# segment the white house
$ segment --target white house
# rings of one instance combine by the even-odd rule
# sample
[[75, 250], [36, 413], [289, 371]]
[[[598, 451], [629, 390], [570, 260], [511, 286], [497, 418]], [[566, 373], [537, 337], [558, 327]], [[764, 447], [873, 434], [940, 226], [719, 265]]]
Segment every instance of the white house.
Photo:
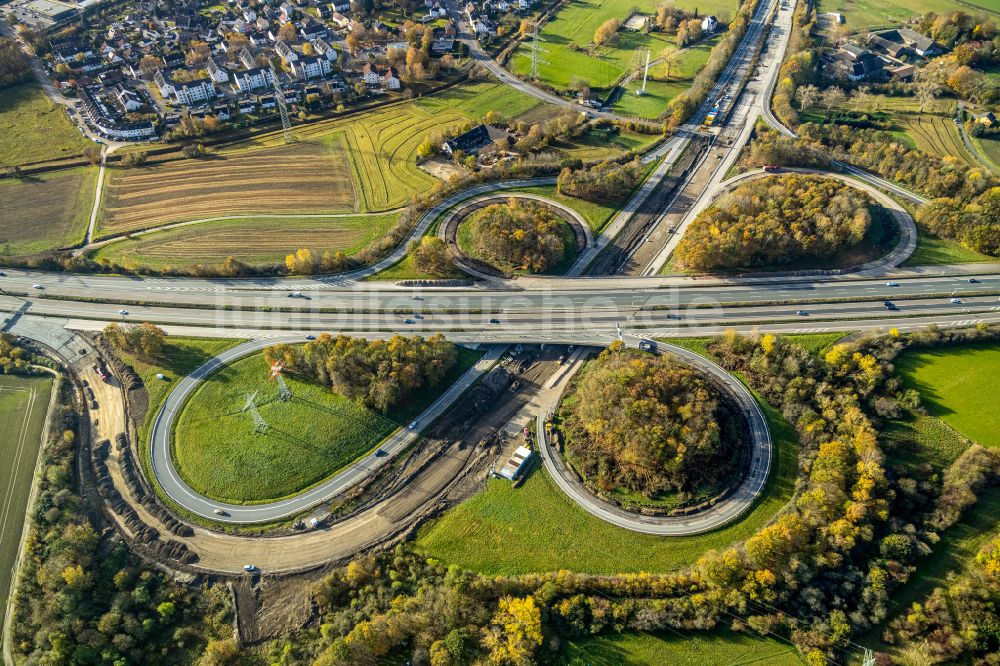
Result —
[[205, 78], [180, 84], [175, 84], [174, 89], [174, 94], [178, 103], [186, 105], [190, 105], [202, 101], [214, 98], [216, 94], [215, 86], [211, 79]]
[[330, 21], [340, 28], [348, 28], [350, 24], [351, 19], [346, 16], [338, 11], [334, 11], [330, 17]]
[[229, 75], [228, 70], [218, 64], [215, 59], [210, 57], [206, 63], [206, 69], [215, 84], [225, 83], [229, 81]]
[[123, 109], [127, 112], [132, 112], [141, 109], [144, 105], [136, 92], [128, 88], [121, 84], [115, 87], [116, 98]]
[[246, 92], [263, 88], [271, 85], [273, 80], [270, 69], [258, 67], [235, 73], [234, 78], [238, 88], [242, 92]]
[[158, 88], [160, 94], [164, 99], [174, 95], [174, 86], [169, 77], [169, 73], [165, 74], [163, 70], [158, 70], [154, 75], [153, 79]]
[[318, 56], [305, 56], [292, 63], [292, 68], [298, 78], [303, 79], [309, 79], [322, 77], [328, 74], [332, 71], [332, 65], [328, 59]]
[[338, 58], [338, 52], [326, 41], [322, 39], [316, 39], [312, 44], [315, 52], [325, 57], [329, 62], [336, 62]]
[[275, 44], [275, 51], [282, 59], [287, 64], [291, 64], [298, 60], [298, 55], [285, 41], [278, 40]]
[[709, 34], [713, 34], [718, 28], [718, 20], [714, 15], [710, 15], [705, 17], [701, 23], [701, 27], [703, 32]]

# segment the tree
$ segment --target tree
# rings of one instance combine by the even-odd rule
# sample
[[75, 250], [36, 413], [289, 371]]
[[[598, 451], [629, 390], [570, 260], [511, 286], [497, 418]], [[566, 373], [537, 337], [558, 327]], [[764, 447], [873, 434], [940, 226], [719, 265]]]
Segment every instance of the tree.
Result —
[[161, 353], [165, 342], [166, 335], [164, 331], [153, 324], [147, 322], [140, 324], [127, 324], [121, 325], [115, 322], [110, 322], [102, 331], [104, 337], [111, 346], [116, 349], [148, 358], [155, 357]]
[[799, 103], [800, 108], [805, 111], [815, 107], [821, 98], [822, 92], [817, 86], [811, 85], [805, 85], [799, 87], [796, 92], [796, 98]]
[[87, 146], [83, 149], [82, 153], [85, 159], [92, 165], [96, 165], [100, 163], [101, 159], [101, 149], [97, 146]]
[[453, 269], [450, 253], [445, 242], [437, 236], [426, 235], [417, 240], [413, 240], [407, 245], [408, 253], [412, 258], [414, 266], [418, 271], [440, 276], [449, 275]]
[[671, 76], [671, 72], [677, 67], [681, 59], [682, 55], [678, 48], [672, 46], [668, 46], [661, 50], [659, 57], [665, 68], [665, 78], [669, 81]]
[[277, 36], [278, 40], [283, 41], [289, 44], [294, 44], [297, 40], [297, 30], [295, 25], [292, 21], [288, 21], [279, 28]]
[[675, 251], [676, 259], [687, 268], [698, 270], [753, 267], [834, 256], [837, 252], [861, 242], [871, 223], [870, 198], [846, 184], [815, 176], [790, 174], [747, 183], [724, 195], [694, 219]]
[[836, 86], [832, 86], [822, 91], [821, 96], [820, 96], [822, 103], [828, 112], [834, 107], [843, 103], [846, 99], [846, 95], [840, 87]]
[[512, 198], [505, 204], [493, 204], [473, 213], [465, 223], [470, 226], [469, 239], [479, 255], [503, 270], [510, 272], [517, 271], [542, 272], [559, 263], [565, 256], [566, 249], [563, 234], [565, 222], [535, 202]]
[[921, 80], [914, 85], [914, 95], [919, 103], [919, 112], [923, 112], [926, 106], [940, 94], [940, 88], [936, 83], [930, 80]]
[[875, 96], [870, 92], [870, 88], [867, 86], [861, 86], [852, 93], [852, 98], [855, 105], [855, 111], [860, 111], [861, 108], [867, 108], [871, 106]]
[[484, 632], [483, 643], [489, 652], [489, 661], [493, 664], [527, 665], [533, 663], [534, 656], [543, 639], [541, 624], [541, 609], [537, 606], [533, 597], [529, 596], [524, 598], [503, 597], [500, 601], [489, 628]]
[[141, 58], [139, 65], [139, 68], [143, 76], [147, 80], [151, 80], [157, 71], [163, 68], [162, 61], [157, 57], [150, 55], [146, 55]]
[[593, 39], [594, 44], [600, 46], [612, 46], [616, 44], [618, 40], [618, 31], [620, 27], [620, 20], [612, 18], [602, 23], [595, 31]]

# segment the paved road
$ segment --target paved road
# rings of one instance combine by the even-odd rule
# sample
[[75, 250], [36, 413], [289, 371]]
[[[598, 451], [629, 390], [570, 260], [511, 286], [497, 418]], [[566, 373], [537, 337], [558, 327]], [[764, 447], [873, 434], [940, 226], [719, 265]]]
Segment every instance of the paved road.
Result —
[[[747, 418], [751, 437], [751, 454], [747, 473], [732, 493], [709, 509], [687, 516], [649, 516], [627, 511], [597, 498], [584, 487], [571, 472], [557, 452], [553, 451], [546, 438], [545, 422], [555, 412], [562, 394], [573, 375], [582, 364], [582, 348], [570, 359], [573, 366], [561, 379], [562, 389], [538, 414], [536, 428], [539, 451], [546, 469], [559, 487], [575, 502], [589, 513], [616, 526], [638, 532], [663, 536], [686, 536], [704, 533], [721, 527], [742, 515], [751, 507], [765, 487], [772, 463], [772, 442], [766, 419], [753, 395], [741, 382], [719, 366], [694, 352], [672, 345], [660, 343], [657, 353], [671, 355], [708, 376], [734, 399]], [[626, 338], [628, 347], [638, 347], [639, 338]]]
[[[222, 522], [239, 524], [265, 522], [298, 514], [338, 495], [371, 476], [417, 439], [419, 433], [447, 410], [455, 400], [496, 362], [504, 350], [504, 346], [492, 346], [484, 355], [416, 419], [414, 427], [401, 428], [372, 451], [323, 482], [292, 498], [266, 504], [240, 505], [217, 502], [203, 496], [192, 489], [178, 474], [170, 454], [170, 440], [173, 433], [173, 423], [186, 401], [206, 378], [224, 366], [279, 342], [302, 342], [303, 336], [284, 336], [277, 338], [252, 340], [220, 353], [180, 381], [172, 390], [156, 417], [151, 433], [151, 457], [153, 473], [166, 494], [184, 508], [201, 516]], [[221, 516], [214, 513], [217, 508], [226, 512]]]

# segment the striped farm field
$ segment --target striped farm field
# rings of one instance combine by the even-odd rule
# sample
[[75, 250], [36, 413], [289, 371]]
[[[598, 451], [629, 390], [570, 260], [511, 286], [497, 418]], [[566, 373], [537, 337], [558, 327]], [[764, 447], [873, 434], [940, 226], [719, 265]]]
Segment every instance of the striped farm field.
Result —
[[341, 217], [241, 218], [199, 223], [141, 235], [106, 246], [95, 255], [96, 260], [105, 259], [127, 268], [145, 266], [160, 269], [189, 269], [198, 264], [205, 265], [217, 264], [229, 255], [248, 265], [270, 265], [282, 262], [285, 256], [301, 248], [307, 248], [316, 253], [343, 251], [347, 255], [354, 255], [388, 230], [396, 220], [396, 214], [359, 214]]
[[320, 213], [354, 210], [355, 194], [345, 152], [335, 143], [325, 145], [304, 142], [275, 148], [235, 152], [222, 152], [206, 159], [181, 160], [137, 168], [109, 168], [98, 237], [124, 233], [171, 223], [225, 215], [258, 214]]
[[15, 563], [43, 430], [48, 410], [52, 381], [47, 377], [22, 377], [0, 374], [0, 494], [0, 598], [0, 624], [2, 624], [12, 581], [11, 573]]
[[27, 178], [0, 180], [0, 255], [12, 256], [29, 255], [75, 244], [83, 241], [93, 205], [98, 169], [89, 167], [33, 175]]
[[896, 121], [909, 137], [913, 139], [918, 149], [929, 154], [941, 157], [949, 156], [956, 158], [970, 166], [980, 166], [975, 157], [969, 153], [963, 144], [957, 128], [951, 118], [934, 115], [923, 114], [917, 115], [905, 115], [901, 114], [896, 117]]

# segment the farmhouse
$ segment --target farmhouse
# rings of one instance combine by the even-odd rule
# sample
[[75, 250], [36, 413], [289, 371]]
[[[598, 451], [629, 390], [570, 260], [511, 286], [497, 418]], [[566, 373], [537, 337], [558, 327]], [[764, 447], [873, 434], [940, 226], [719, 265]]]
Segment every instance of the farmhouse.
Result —
[[986, 112], [986, 113], [974, 116], [974, 121], [979, 124], [983, 125], [987, 127], [994, 127], [997, 123], [997, 119], [996, 115], [992, 112]]
[[707, 34], [714, 34], [719, 27], [719, 23], [715, 15], [711, 15], [704, 18], [701, 24], [702, 31]]
[[879, 32], [874, 35], [885, 41], [877, 42], [881, 45], [888, 42], [900, 48], [895, 49], [896, 54], [890, 54], [896, 57], [905, 53], [905, 50], [910, 50], [922, 57], [930, 57], [943, 53], [943, 49], [930, 38], [911, 29], [903, 27]]
[[481, 124], [468, 131], [444, 142], [441, 149], [449, 156], [453, 155], [457, 150], [467, 154], [475, 154], [485, 147], [490, 145], [499, 140], [509, 138], [508, 132], [492, 125]]
[[879, 57], [867, 50], [854, 44], [847, 43], [840, 49], [831, 54], [824, 56], [829, 68], [834, 75], [847, 78], [853, 81], [880, 79], [884, 77], [884, 63]]

